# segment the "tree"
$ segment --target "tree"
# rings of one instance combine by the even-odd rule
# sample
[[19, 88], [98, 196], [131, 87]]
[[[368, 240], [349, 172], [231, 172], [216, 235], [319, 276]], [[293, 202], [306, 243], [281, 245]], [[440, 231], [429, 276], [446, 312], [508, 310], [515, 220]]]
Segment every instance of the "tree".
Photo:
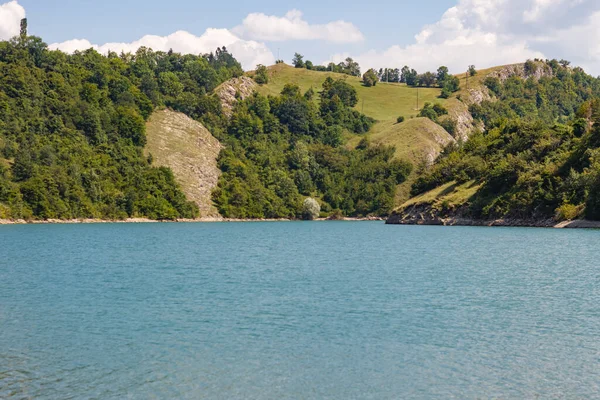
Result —
[[305, 199], [303, 203], [302, 212], [302, 216], [304, 220], [314, 220], [318, 218], [320, 214], [321, 209], [319, 203], [315, 199], [309, 197], [309, 198]]
[[368, 87], [375, 86], [379, 79], [374, 69], [369, 69], [363, 76], [363, 84]]
[[469, 76], [474, 77], [476, 74], [477, 76], [477, 71], [475, 65], [470, 65], [468, 68], [468, 70]]
[[304, 57], [300, 54], [299, 53], [295, 53], [292, 62], [295, 68], [305, 68], [305, 64], [303, 60]]
[[449, 76], [444, 83], [441, 96], [439, 97], [445, 98], [449, 98], [451, 94], [459, 90], [460, 88], [460, 81], [458, 77], [454, 76]]
[[23, 18], [20, 22], [20, 38], [22, 39], [26, 39], [28, 35], [28, 22], [27, 18]]
[[268, 71], [267, 67], [261, 64], [259, 64], [256, 69], [256, 72], [254, 76], [254, 80], [259, 84], [261, 85], [263, 84], [267, 84], [269, 79], [268, 75]]
[[360, 68], [359, 64], [352, 59], [353, 58], [348, 57], [343, 64], [343, 68], [347, 71], [347, 74], [354, 76], [360, 76]]
[[405, 83], [409, 86], [416, 86], [418, 83], [418, 74], [416, 70], [412, 69], [411, 69], [407, 66], [406, 66], [402, 68], [401, 73], [401, 82]]
[[438, 68], [437, 73], [437, 82], [440, 87], [443, 87], [446, 80], [449, 76], [449, 71], [447, 67], [446, 66], [442, 66]]
[[436, 75], [431, 72], [427, 72], [423, 74], [418, 76], [418, 84], [421, 86], [431, 87], [431, 86], [435, 85], [436, 79]]
[[356, 89], [354, 87], [343, 80], [342, 79], [334, 80], [330, 77], [327, 77], [322, 86], [321, 100], [330, 100], [337, 96], [346, 107], [354, 107], [358, 102], [358, 97]]
[[308, 60], [305, 63], [305, 65], [306, 69], [311, 70], [314, 68], [314, 65], [312, 61]]

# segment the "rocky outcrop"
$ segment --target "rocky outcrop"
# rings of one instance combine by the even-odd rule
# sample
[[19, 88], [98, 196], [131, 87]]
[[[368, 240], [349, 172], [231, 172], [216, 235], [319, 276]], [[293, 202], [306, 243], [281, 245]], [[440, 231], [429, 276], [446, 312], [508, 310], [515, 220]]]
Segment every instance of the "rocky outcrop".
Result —
[[532, 61], [530, 65], [533, 68], [526, 68], [526, 63], [505, 66], [497, 69], [489, 74], [490, 77], [496, 77], [502, 82], [512, 77], [516, 76], [524, 79], [533, 78], [537, 81], [543, 77], [549, 77], [553, 76], [553, 72], [550, 66], [543, 62], [539, 61]]
[[439, 226], [464, 226], [529, 227], [559, 228], [568, 229], [600, 229], [600, 221], [577, 220], [571, 221], [558, 222], [553, 219], [515, 219], [511, 218], [490, 220], [480, 220], [466, 217], [461, 209], [456, 210], [449, 215], [444, 216], [430, 205], [422, 204], [412, 206], [400, 211], [396, 211], [387, 219], [386, 224], [394, 225], [416, 225]]
[[201, 217], [221, 218], [213, 204], [211, 197], [212, 191], [216, 186], [221, 173], [217, 165], [217, 159], [222, 147], [219, 141], [200, 123], [191, 119], [184, 114], [166, 109], [154, 112], [147, 124], [147, 145], [145, 149], [146, 153], [152, 155], [154, 165], [170, 167], [177, 181], [181, 186], [188, 199], [195, 202], [200, 210]]
[[254, 80], [246, 76], [238, 77], [225, 82], [215, 89], [215, 93], [221, 102], [223, 113], [229, 117], [232, 115], [233, 109], [239, 98], [240, 99], [244, 99], [252, 95], [256, 90], [258, 86]]

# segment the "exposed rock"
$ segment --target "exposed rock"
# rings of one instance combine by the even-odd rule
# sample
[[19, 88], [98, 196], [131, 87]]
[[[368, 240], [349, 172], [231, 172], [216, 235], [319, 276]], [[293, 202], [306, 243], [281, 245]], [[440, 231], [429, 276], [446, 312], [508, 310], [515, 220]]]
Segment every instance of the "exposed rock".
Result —
[[195, 202], [200, 210], [201, 217], [221, 217], [212, 202], [211, 195], [212, 191], [216, 186], [221, 173], [217, 165], [217, 159], [222, 147], [219, 141], [200, 123], [191, 119], [184, 114], [166, 109], [154, 112], [147, 124], [147, 145], [144, 151], [152, 155], [154, 164], [158, 166], [166, 166], [172, 169], [176, 179], [189, 200]]
[[238, 100], [238, 98], [245, 99], [253, 94], [258, 86], [254, 80], [246, 76], [238, 77], [225, 82], [215, 89], [215, 93], [221, 101], [222, 109], [225, 115], [229, 117], [232, 115], [233, 109]]
[[458, 226], [486, 226], [490, 227], [494, 226], [505, 227], [534, 227], [557, 228], [582, 229], [600, 229], [600, 221], [578, 220], [558, 223], [553, 219], [515, 219], [511, 218], [490, 220], [483, 220], [473, 219], [465, 216], [464, 211], [459, 208], [446, 217], [442, 215], [430, 205], [424, 204], [418, 204], [393, 213], [387, 220], [385, 224], [410, 225]]
[[534, 61], [535, 67], [535, 72], [526, 72], [525, 64], [517, 64], [505, 66], [500, 68], [492, 72], [487, 76], [496, 77], [501, 80], [499, 81], [504, 81], [512, 77], [516, 76], [525, 79], [532, 77], [537, 81], [543, 77], [548, 77], [553, 76], [553, 72], [550, 66], [543, 62], [538, 61]]

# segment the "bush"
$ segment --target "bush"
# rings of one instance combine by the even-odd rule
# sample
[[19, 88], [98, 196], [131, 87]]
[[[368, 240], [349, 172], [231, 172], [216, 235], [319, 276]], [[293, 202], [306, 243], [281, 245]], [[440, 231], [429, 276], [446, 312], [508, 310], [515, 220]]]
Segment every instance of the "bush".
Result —
[[268, 78], [269, 80], [267, 67], [261, 64], [260, 63], [257, 67], [254, 77], [255, 82], [261, 85], [264, 84], [268, 84]]
[[558, 221], [569, 221], [577, 219], [581, 213], [583, 207], [579, 206], [575, 206], [569, 203], [565, 203], [556, 210], [556, 214], [555, 219]]
[[368, 87], [371, 87], [376, 85], [379, 79], [376, 72], [372, 69], [369, 69], [363, 76], [363, 84]]
[[399, 116], [397, 119], [397, 123], [403, 123], [405, 121], [405, 117], [403, 116]]
[[447, 118], [440, 122], [440, 124], [450, 135], [455, 136], [457, 129], [457, 121], [451, 118]]
[[320, 214], [321, 209], [319, 204], [314, 198], [308, 198], [304, 200], [302, 211], [302, 218], [305, 220], [314, 220], [318, 218]]

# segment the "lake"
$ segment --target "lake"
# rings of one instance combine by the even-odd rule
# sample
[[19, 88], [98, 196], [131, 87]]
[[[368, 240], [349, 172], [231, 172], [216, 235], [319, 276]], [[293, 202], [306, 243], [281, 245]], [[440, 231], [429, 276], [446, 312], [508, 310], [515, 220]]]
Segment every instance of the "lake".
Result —
[[591, 398], [600, 396], [600, 231], [511, 228], [389, 226], [380, 222], [293, 222], [279, 223], [122, 224], [0, 226], [0, 399], [284, 399]]

